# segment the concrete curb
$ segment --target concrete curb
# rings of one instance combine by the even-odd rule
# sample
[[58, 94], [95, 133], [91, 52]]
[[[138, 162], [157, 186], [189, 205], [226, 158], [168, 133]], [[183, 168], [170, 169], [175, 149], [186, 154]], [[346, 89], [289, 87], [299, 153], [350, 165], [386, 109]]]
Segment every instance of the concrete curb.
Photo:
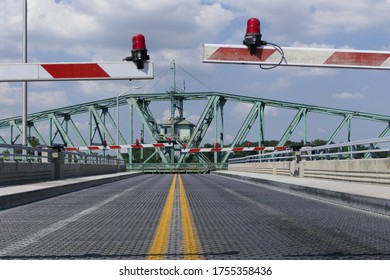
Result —
[[222, 173], [216, 172], [211, 173], [215, 175], [229, 177], [252, 182], [266, 184], [270, 186], [285, 190], [286, 191], [297, 194], [302, 194], [323, 199], [344, 205], [356, 208], [374, 212], [387, 215], [390, 215], [390, 200], [385, 199], [377, 198], [354, 194], [344, 192], [340, 192], [331, 190], [326, 190], [313, 187], [309, 187], [293, 184], [266, 179], [249, 177], [244, 175]]
[[81, 190], [97, 186], [98, 185], [114, 182], [120, 180], [142, 175], [144, 173], [130, 173], [111, 177], [103, 176], [97, 176], [85, 177], [76, 179], [64, 180], [70, 182], [65, 182], [62, 184], [55, 185], [56, 181], [53, 181], [54, 186], [50, 187], [35, 188], [31, 190], [26, 189], [26, 191], [0, 195], [0, 211], [10, 208], [38, 201], [57, 196]]

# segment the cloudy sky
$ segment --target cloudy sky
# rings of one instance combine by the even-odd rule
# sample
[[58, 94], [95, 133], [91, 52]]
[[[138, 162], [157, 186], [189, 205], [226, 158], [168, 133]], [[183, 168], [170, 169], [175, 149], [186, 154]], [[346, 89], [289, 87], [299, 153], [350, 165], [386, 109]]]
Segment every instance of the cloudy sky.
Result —
[[[202, 43], [242, 44], [247, 18], [256, 17], [261, 20], [263, 39], [285, 47], [298, 46], [376, 50], [390, 50], [390, 0], [358, 0], [352, 1], [326, 0], [278, 0], [274, 1], [258, 0], [187, 1], [181, 0], [138, 1], [132, 0], [28, 0], [28, 62], [103, 61], [119, 61], [130, 54], [132, 36], [141, 33], [145, 35], [150, 56], [155, 64], [155, 79], [151, 81], [75, 82], [51, 82], [29, 83], [29, 113], [111, 97], [131, 86], [141, 86], [133, 93], [166, 92], [172, 84], [171, 62], [174, 58], [178, 66], [177, 79], [179, 86], [185, 82], [187, 92], [200, 91], [214, 91], [352, 110], [389, 115], [390, 86], [388, 77], [389, 73], [385, 71], [363, 70], [281, 68], [265, 71], [256, 66], [209, 64], [202, 64]], [[0, 63], [21, 62], [22, 52], [22, 0], [0, 0]], [[0, 83], [0, 118], [21, 114], [21, 85], [17, 83]], [[267, 130], [271, 138], [277, 138], [288, 125], [294, 115], [271, 108], [267, 110]], [[328, 138], [341, 120], [337, 118], [329, 121], [325, 118], [316, 118], [309, 133], [309, 139]], [[234, 130], [243, 122], [248, 108], [245, 104], [234, 104], [225, 116], [232, 130], [228, 133], [230, 138], [235, 134]], [[384, 129], [383, 125], [362, 124], [355, 124], [353, 138], [358, 139], [375, 137]], [[194, 106], [186, 109], [186, 117], [195, 122], [201, 112]], [[156, 118], [163, 119], [166, 112], [156, 112]]]

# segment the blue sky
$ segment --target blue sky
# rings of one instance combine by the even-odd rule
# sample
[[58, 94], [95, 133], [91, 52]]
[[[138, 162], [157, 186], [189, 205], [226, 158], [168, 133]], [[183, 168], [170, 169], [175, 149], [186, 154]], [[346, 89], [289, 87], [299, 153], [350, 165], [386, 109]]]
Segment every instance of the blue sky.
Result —
[[[156, 79], [152, 81], [72, 82], [29, 83], [29, 113], [115, 96], [130, 86], [142, 86], [133, 93], [165, 92], [173, 84], [170, 70], [167, 75], [157, 75], [168, 69], [172, 60], [207, 86], [202, 85], [178, 69], [177, 84], [182, 84], [185, 78], [187, 91], [214, 91], [352, 110], [389, 115], [389, 94], [388, 71], [285, 68], [265, 71], [255, 66], [202, 64], [201, 47], [203, 43], [242, 44], [247, 18], [256, 17], [261, 20], [263, 39], [285, 47], [296, 46], [363, 49], [370, 50], [390, 50], [390, 0], [369, 1], [365, 0], [348, 1], [324, 0], [313, 1], [305, 0], [290, 1], [286, 0], [271, 1], [261, 0], [188, 1], [170, 0], [153, 1], [65, 0], [28, 0], [29, 51], [28, 62], [103, 61], [118, 61], [130, 54], [132, 35], [140, 33], [145, 35], [150, 55], [155, 64]], [[0, 0], [0, 63], [21, 62], [22, 32], [22, 1]], [[21, 84], [0, 83], [0, 118], [21, 114]], [[294, 112], [271, 109], [267, 111], [267, 138], [277, 138], [288, 125]], [[308, 139], [328, 138], [341, 119], [313, 118]], [[232, 138], [245, 117], [246, 105], [233, 103], [225, 115], [230, 130], [227, 134]], [[354, 139], [372, 138], [378, 135], [385, 127], [358, 122], [353, 135]], [[188, 106], [186, 114], [194, 123], [201, 112], [198, 106]], [[157, 119], [162, 119], [167, 115], [164, 109], [155, 112]], [[79, 125], [82, 130], [85, 124], [80, 121]]]

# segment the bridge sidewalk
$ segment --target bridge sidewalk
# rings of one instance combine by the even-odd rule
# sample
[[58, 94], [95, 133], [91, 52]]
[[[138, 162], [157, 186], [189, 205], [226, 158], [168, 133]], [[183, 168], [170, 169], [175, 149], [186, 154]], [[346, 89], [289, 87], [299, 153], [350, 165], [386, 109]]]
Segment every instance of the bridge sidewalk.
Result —
[[380, 184], [375, 184], [352, 182], [310, 178], [301, 178], [285, 176], [235, 171], [215, 171], [214, 174], [268, 185], [268, 186], [293, 193], [297, 193], [319, 198], [328, 200], [345, 205], [379, 213], [390, 215], [390, 185]]
[[16, 186], [0, 187], [0, 211], [9, 208], [37, 201], [67, 193], [92, 187], [97, 185], [104, 184], [132, 177], [143, 174], [142, 172], [124, 172], [120, 173], [83, 177], [62, 180], [42, 182], [31, 184], [27, 184]]

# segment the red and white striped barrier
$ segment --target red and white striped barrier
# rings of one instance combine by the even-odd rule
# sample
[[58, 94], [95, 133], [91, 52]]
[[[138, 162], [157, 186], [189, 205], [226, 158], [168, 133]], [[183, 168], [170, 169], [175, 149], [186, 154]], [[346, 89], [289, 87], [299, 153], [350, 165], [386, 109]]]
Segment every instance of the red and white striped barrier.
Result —
[[276, 147], [236, 147], [216, 148], [196, 148], [182, 149], [183, 154], [184, 153], [192, 153], [211, 152], [237, 152], [244, 151], [242, 152], [253, 151], [281, 151], [286, 150], [289, 148], [286, 146], [278, 146]]
[[129, 149], [150, 148], [160, 148], [173, 147], [173, 145], [172, 144], [164, 143], [156, 143], [154, 144], [140, 144], [120, 145], [112, 145], [102, 146], [104, 145], [99, 146], [95, 146], [77, 147], [71, 147], [65, 148], [65, 151], [85, 151], [104, 150], [108, 150], [125, 149]]
[[[173, 144], [165, 143], [156, 143], [154, 144], [141, 144], [119, 145], [96, 146], [74, 147], [69, 147], [65, 148], [65, 151], [84, 151], [105, 150], [128, 149], [153, 148], [173, 148]], [[245, 152], [250, 151], [281, 151], [289, 149], [287, 146], [277, 146], [275, 147], [237, 147], [215, 148], [195, 148], [181, 149], [181, 153], [192, 153], [213, 152], [237, 152], [241, 151]]]
[[124, 61], [125, 62], [106, 62], [88, 63], [84, 62], [80, 63], [30, 63], [22, 64], [23, 63], [8, 64], [10, 63], [0, 64], [0, 82], [31, 81], [44, 81], [67, 80], [118, 80], [141, 79], [154, 79], [154, 67], [153, 62], [144, 62], [144, 69], [138, 69], [136, 63]]
[[[390, 70], [390, 52], [386, 51], [353, 50], [345, 49], [333, 49], [311, 48], [287, 47], [282, 47], [285, 59], [279, 66], [296, 66], [317, 67], [340, 68], [375, 69], [382, 70]], [[267, 65], [278, 65], [281, 59], [281, 55], [274, 47], [266, 46], [259, 48], [256, 54], [251, 55], [249, 49], [243, 45], [227, 45], [205, 44], [203, 48], [203, 62], [208, 63], [223, 63], [244, 64]]]

